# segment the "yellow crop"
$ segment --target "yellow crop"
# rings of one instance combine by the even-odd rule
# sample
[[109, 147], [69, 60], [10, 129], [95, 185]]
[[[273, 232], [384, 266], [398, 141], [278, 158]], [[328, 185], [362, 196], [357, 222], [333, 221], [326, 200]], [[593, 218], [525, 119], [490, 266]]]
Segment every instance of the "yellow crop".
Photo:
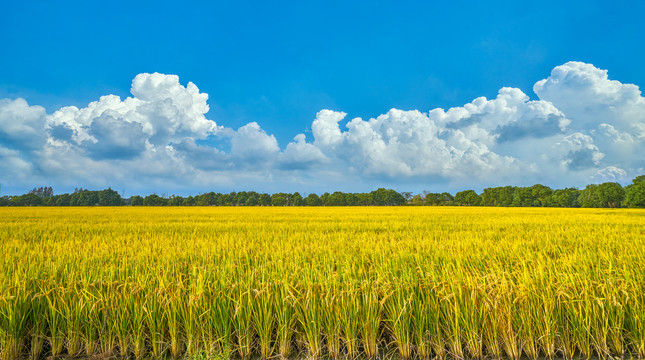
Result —
[[4, 208], [0, 209], [0, 345], [3, 360], [19, 357], [110, 355], [138, 358], [197, 356], [247, 358], [254, 356], [355, 358], [397, 354], [398, 358], [511, 358], [619, 356], [645, 357], [645, 212], [636, 210], [412, 207], [293, 208]]

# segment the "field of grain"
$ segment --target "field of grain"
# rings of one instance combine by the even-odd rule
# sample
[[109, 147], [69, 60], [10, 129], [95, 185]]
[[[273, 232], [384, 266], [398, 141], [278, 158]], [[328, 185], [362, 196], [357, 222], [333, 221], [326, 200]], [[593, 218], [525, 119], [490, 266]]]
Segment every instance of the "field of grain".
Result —
[[104, 355], [134, 358], [296, 358], [307, 357], [332, 359], [390, 357], [406, 359], [559, 358], [619, 356], [645, 358], [645, 212], [633, 210], [431, 207], [265, 208], [0, 208], [0, 351], [3, 359]]

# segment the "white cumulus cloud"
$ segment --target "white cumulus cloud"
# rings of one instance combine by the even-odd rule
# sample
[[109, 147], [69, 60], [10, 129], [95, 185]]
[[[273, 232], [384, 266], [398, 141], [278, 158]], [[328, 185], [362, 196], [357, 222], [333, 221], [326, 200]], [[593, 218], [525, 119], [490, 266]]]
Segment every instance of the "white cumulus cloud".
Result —
[[582, 62], [570, 62], [554, 68], [548, 77], [537, 82], [533, 90], [539, 99], [533, 100], [520, 89], [503, 87], [492, 100], [481, 97], [459, 107], [411, 110], [392, 109], [374, 119], [348, 118], [346, 113], [329, 109], [318, 111], [311, 125], [311, 140], [297, 130], [293, 141], [281, 146], [274, 135], [266, 131], [253, 119], [237, 129], [227, 127], [205, 117], [209, 110], [208, 95], [191, 82], [184, 86], [176, 75], [140, 73], [132, 81], [131, 96], [124, 99], [114, 95], [105, 95], [83, 107], [67, 106], [48, 114], [43, 107], [30, 105], [23, 99], [0, 99], [0, 181], [14, 188], [27, 188], [37, 185], [100, 187], [112, 186], [151, 191], [181, 189], [193, 193], [205, 190], [247, 189], [300, 190], [369, 190], [365, 186], [422, 187], [439, 183], [448, 190], [513, 184], [528, 185], [539, 182], [554, 186], [583, 185], [592, 181], [626, 181], [645, 172], [645, 101], [638, 86], [611, 79], [607, 71]]
[[339, 123], [347, 115], [326, 110], [320, 112], [312, 125], [314, 144], [355, 173], [365, 176], [373, 176], [389, 178], [421, 178], [425, 176], [433, 176], [445, 178], [476, 176], [488, 176], [491, 171], [514, 171], [519, 169], [514, 159], [498, 155], [490, 151], [486, 143], [471, 138], [459, 129], [451, 129], [442, 127], [424, 113], [417, 111], [405, 111], [392, 109], [387, 113], [372, 119], [366, 120], [355, 118], [348, 122], [345, 131], [341, 131]]
[[255, 121], [241, 127], [231, 135], [231, 154], [247, 163], [265, 163], [273, 160], [275, 156], [280, 150], [275, 136], [267, 134]]
[[45, 109], [40, 106], [31, 106], [23, 99], [19, 98], [14, 100], [8, 99], [0, 99], [0, 146], [20, 150], [35, 150], [40, 148], [46, 140], [46, 135], [43, 130], [45, 122]]
[[167, 145], [171, 142], [180, 141], [186, 138], [202, 139], [218, 131], [218, 126], [214, 121], [206, 119], [204, 115], [209, 109], [207, 103], [208, 95], [203, 93], [191, 82], [185, 87], [180, 84], [178, 76], [155, 73], [151, 74], [144, 73], [136, 76], [132, 83], [131, 93], [134, 95], [123, 100], [114, 95], [107, 95], [81, 109], [73, 106], [63, 108], [55, 112], [49, 117], [48, 126], [55, 140], [71, 142], [81, 147], [91, 147], [95, 143], [101, 149], [90, 149], [90, 153], [104, 158], [111, 156], [117, 158], [137, 156], [145, 149], [145, 144], [155, 147]]

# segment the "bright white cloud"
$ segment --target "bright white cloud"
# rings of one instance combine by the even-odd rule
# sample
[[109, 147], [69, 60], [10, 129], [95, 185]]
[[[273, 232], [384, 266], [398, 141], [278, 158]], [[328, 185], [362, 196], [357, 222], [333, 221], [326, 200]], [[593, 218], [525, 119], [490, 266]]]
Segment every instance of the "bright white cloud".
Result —
[[[131, 92], [134, 96], [122, 100], [116, 95], [107, 95], [81, 109], [73, 106], [63, 108], [53, 113], [48, 120], [48, 127], [55, 140], [69, 141], [70, 134], [74, 144], [83, 147], [90, 147], [96, 143], [99, 148], [89, 152], [93, 154], [101, 154], [100, 158], [112, 157], [116, 158], [131, 157], [138, 155], [143, 151], [146, 143], [154, 147], [165, 146], [172, 142], [179, 142], [186, 138], [195, 139], [202, 139], [219, 131], [216, 123], [205, 118], [204, 114], [209, 110], [207, 103], [208, 95], [200, 92], [194, 84], [190, 83], [185, 87], [180, 84], [177, 75], [151, 74], [138, 74], [132, 82]], [[57, 137], [57, 133], [64, 134]]]
[[299, 134], [294, 137], [294, 141], [289, 143], [279, 159], [280, 167], [286, 170], [301, 170], [308, 169], [314, 166], [324, 164], [329, 162], [329, 160], [318, 147], [306, 142], [306, 136], [303, 134]]
[[[438, 181], [450, 189], [477, 188], [507, 184], [528, 185], [539, 182], [555, 186], [583, 185], [592, 181], [625, 181], [645, 171], [645, 102], [637, 86], [609, 79], [607, 71], [581, 62], [570, 62], [554, 68], [549, 77], [536, 83], [533, 89], [540, 99], [532, 100], [518, 88], [502, 88], [494, 99], [478, 98], [461, 107], [426, 111], [393, 109], [375, 118], [346, 120], [346, 113], [322, 109], [311, 123], [312, 141], [301, 133], [283, 147], [255, 121], [236, 129], [219, 126], [205, 116], [209, 109], [207, 94], [201, 93], [195, 84], [181, 85], [176, 75], [138, 74], [132, 82], [131, 97], [123, 99], [113, 95], [106, 95], [82, 108], [64, 107], [48, 115], [41, 106], [30, 106], [24, 99], [0, 100], [0, 181], [19, 187], [42, 185], [101, 187], [110, 186], [153, 191], [160, 187], [193, 191], [230, 188], [296, 190], [307, 184], [307, 190], [359, 189], [355, 186], [429, 186]], [[230, 144], [229, 150], [220, 144]]]
[[315, 140], [314, 145], [322, 148], [333, 149], [342, 139], [341, 131], [338, 125], [339, 122], [345, 118], [346, 113], [329, 110], [324, 109], [317, 113], [316, 118], [312, 124], [312, 130]]
[[426, 176], [432, 176], [446, 178], [460, 178], [470, 176], [488, 176], [490, 171], [515, 171], [519, 169], [514, 160], [491, 152], [485, 143], [472, 140], [459, 129], [442, 128], [425, 114], [418, 111], [405, 111], [393, 109], [387, 113], [366, 121], [357, 117], [346, 124], [347, 131], [340, 131], [339, 122], [345, 118], [345, 113], [334, 113], [328, 110], [320, 111], [312, 126], [315, 142], [321, 149], [353, 172], [363, 176], [370, 176], [390, 178], [420, 178]]
[[551, 76], [536, 83], [533, 90], [540, 98], [551, 102], [572, 120], [571, 128], [575, 130], [589, 130], [597, 128], [600, 124], [608, 123], [620, 131], [625, 132], [641, 139], [645, 138], [645, 99], [641, 95], [639, 87], [633, 84], [624, 84], [618, 81], [609, 79], [607, 70], [601, 70], [590, 64], [579, 62], [569, 62], [553, 69]]
[[534, 87], [534, 91], [540, 98], [551, 102], [571, 120], [570, 129], [590, 136], [603, 157], [593, 165], [604, 168], [613, 167], [624, 169], [629, 176], [638, 175], [645, 167], [645, 125], [645, 101], [638, 86], [609, 79], [607, 70], [599, 69], [590, 64], [579, 62], [569, 62], [555, 68], [548, 78], [537, 82]]
[[275, 136], [267, 134], [255, 121], [241, 127], [231, 135], [231, 154], [235, 157], [242, 160], [243, 163], [247, 163], [256, 164], [261, 163], [265, 166], [267, 162], [273, 161], [276, 155], [280, 150]]
[[15, 100], [5, 99], [0, 99], [0, 146], [20, 150], [36, 150], [40, 148], [46, 139], [43, 129], [45, 122], [45, 108], [38, 106], [31, 106], [23, 99], [20, 98]]

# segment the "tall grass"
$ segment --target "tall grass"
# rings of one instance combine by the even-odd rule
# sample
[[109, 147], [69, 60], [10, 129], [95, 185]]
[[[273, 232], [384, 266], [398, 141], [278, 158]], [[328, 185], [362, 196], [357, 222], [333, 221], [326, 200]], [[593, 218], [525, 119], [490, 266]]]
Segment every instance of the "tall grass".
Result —
[[645, 212], [632, 210], [566, 209], [398, 208], [78, 208], [0, 209], [0, 359], [95, 356], [143, 359], [196, 357], [284, 359], [300, 357], [341, 359], [376, 358], [393, 355], [402, 359], [535, 359], [645, 358]]

